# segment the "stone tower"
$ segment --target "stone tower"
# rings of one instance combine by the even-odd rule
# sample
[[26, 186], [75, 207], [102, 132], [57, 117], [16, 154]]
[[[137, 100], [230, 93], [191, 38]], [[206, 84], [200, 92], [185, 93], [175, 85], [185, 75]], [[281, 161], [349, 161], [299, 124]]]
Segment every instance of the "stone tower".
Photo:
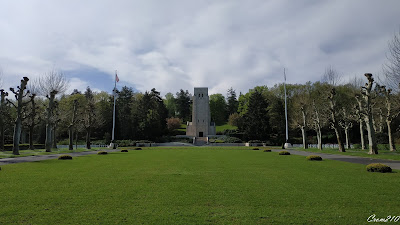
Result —
[[204, 87], [195, 87], [194, 90], [192, 112], [192, 122], [187, 123], [186, 135], [196, 137], [206, 137], [210, 135], [216, 135], [216, 129], [215, 125], [211, 120], [211, 116], [210, 112], [209, 103], [208, 88]]

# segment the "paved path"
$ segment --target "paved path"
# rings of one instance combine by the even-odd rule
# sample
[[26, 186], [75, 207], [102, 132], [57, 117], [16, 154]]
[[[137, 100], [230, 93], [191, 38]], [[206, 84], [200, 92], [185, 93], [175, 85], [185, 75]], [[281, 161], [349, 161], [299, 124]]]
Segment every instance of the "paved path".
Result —
[[[87, 151], [85, 152], [75, 152], [58, 154], [44, 155], [29, 156], [23, 157], [10, 158], [6, 158], [0, 159], [0, 166], [3, 165], [17, 163], [28, 162], [32, 162], [45, 160], [52, 159], [56, 159], [61, 155], [67, 154], [72, 156], [73, 157], [82, 156], [92, 154], [97, 154], [98, 151]], [[112, 150], [101, 150], [104, 151], [111, 152], [120, 151], [119, 149], [116, 149]]]
[[[305, 156], [312, 155], [319, 155], [324, 159], [328, 159], [341, 161], [353, 163], [357, 163], [367, 165], [371, 163], [381, 163], [385, 164], [389, 166], [393, 169], [400, 170], [400, 161], [398, 160], [375, 159], [369, 158], [360, 157], [356, 156], [340, 155], [321, 153], [301, 151], [294, 150], [290, 149], [285, 149], [292, 154]], [[57, 157], [64, 154], [68, 154], [74, 157], [87, 155], [92, 154], [97, 154], [98, 151], [89, 151], [85, 152], [76, 152], [59, 154], [47, 155], [30, 156], [13, 158], [8, 158], [0, 159], [0, 166], [3, 165], [16, 163], [27, 162], [32, 162], [59, 158]], [[121, 150], [116, 149], [114, 150], [104, 150], [110, 152], [116, 152]], [[275, 149], [271, 151], [278, 152], [282, 150]]]
[[[339, 155], [323, 153], [311, 152], [301, 151], [289, 149], [285, 149], [288, 151], [292, 154], [297, 155], [307, 156], [310, 155], [318, 155], [325, 159], [335, 160], [347, 162], [367, 165], [371, 163], [381, 163], [385, 164], [389, 166], [393, 169], [400, 170], [400, 162], [399, 160], [395, 160], [379, 159], [362, 157], [345, 155]], [[283, 150], [272, 150], [278, 152]]]

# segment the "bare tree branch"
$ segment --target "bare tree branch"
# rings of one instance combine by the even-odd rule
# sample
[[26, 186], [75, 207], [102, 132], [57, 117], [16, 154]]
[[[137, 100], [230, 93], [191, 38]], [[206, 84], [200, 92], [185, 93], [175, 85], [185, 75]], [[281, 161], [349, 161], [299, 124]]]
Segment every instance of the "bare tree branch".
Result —
[[399, 90], [399, 86], [398, 85], [400, 82], [400, 29], [399, 32], [394, 34], [394, 35], [393, 39], [388, 42], [388, 48], [389, 52], [386, 55], [387, 61], [383, 66], [383, 68], [384, 74], [387, 80], [386, 85], [390, 88], [397, 91]]
[[65, 77], [63, 73], [55, 70], [53, 70], [49, 72], [40, 77], [37, 82], [38, 82], [38, 93], [39, 93], [43, 96], [50, 95], [51, 92], [57, 92], [57, 94], [61, 94], [65, 92], [67, 89], [69, 85], [68, 81]]
[[342, 75], [337, 72], [332, 66], [328, 66], [325, 70], [324, 76], [323, 74], [321, 81], [324, 83], [327, 83], [333, 86], [337, 86], [338, 85], [342, 82]]

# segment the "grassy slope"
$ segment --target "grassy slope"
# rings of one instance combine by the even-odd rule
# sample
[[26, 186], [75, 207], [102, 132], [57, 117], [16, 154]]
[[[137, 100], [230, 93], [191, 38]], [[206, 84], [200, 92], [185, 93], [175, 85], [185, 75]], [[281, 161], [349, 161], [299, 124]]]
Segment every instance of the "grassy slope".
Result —
[[223, 124], [225, 125], [217, 126], [216, 127], [216, 132], [223, 132], [225, 130], [236, 130], [237, 128], [236, 126], [232, 126], [228, 124]]
[[0, 224], [18, 223], [39, 224], [96, 224], [100, 223], [107, 224], [205, 224], [209, 223], [240, 224], [268, 224], [272, 223], [295, 224], [363, 224], [372, 213], [380, 217], [397, 214], [400, 207], [400, 198], [398, 186], [400, 182], [400, 173], [382, 174], [365, 172], [365, 166], [335, 161], [310, 162], [299, 156], [280, 156], [275, 152], [270, 153], [234, 148], [154, 148], [149, 150], [112, 153], [107, 155], [93, 155], [76, 158], [71, 161], [62, 161], [52, 160], [3, 166], [0, 172], [0, 200], [4, 206], [0, 208]]
[[377, 155], [369, 155], [367, 150], [356, 149], [346, 150], [346, 152], [339, 152], [338, 149], [323, 149], [322, 151], [316, 148], [302, 149], [304, 148], [295, 148], [293, 149], [304, 151], [320, 153], [336, 154], [341, 155], [349, 155], [363, 157], [371, 158], [384, 159], [400, 160], [400, 152], [398, 151], [395, 152], [391, 152], [387, 150], [379, 150]]

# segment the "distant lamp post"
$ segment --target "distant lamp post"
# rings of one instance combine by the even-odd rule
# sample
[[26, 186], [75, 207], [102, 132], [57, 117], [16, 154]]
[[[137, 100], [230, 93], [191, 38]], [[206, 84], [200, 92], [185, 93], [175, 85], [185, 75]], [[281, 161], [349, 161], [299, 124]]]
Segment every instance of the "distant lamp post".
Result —
[[285, 67], [284, 69], [284, 84], [285, 100], [285, 112], [286, 128], [286, 140], [284, 146], [285, 149], [289, 148], [292, 145], [289, 143], [288, 128], [288, 123], [287, 106], [287, 102], [286, 85], [286, 78]]

